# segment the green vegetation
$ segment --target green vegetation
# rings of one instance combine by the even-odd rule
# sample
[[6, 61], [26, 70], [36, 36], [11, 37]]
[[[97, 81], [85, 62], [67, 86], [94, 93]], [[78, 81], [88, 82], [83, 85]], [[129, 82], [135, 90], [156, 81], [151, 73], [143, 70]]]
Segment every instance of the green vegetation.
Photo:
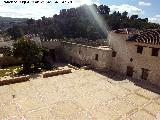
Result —
[[13, 26], [13, 27], [8, 29], [7, 31], [7, 35], [8, 33], [11, 37], [11, 39], [16, 40], [19, 38], [23, 37], [24, 34], [22, 28], [19, 26]]
[[22, 69], [22, 67], [20, 66], [15, 66], [11, 67], [8, 67], [4, 69], [0, 69], [0, 77], [3, 77], [8, 75], [9, 74], [19, 73]]
[[[56, 15], [58, 14], [53, 15], [53, 17], [47, 18], [45, 16], [38, 20], [31, 19], [27, 19], [25, 23], [19, 25], [22, 30], [23, 30], [24, 34], [39, 34], [42, 38], [47, 39], [54, 39], [75, 38], [87, 38], [93, 40], [99, 39], [107, 37], [107, 33], [106, 28], [109, 30], [114, 30], [122, 28], [135, 28], [140, 30], [151, 29], [155, 29], [160, 28], [160, 24], [152, 23], [148, 22], [148, 18], [141, 18], [140, 19], [138, 15], [133, 15], [129, 16], [127, 11], [121, 13], [118, 11], [116, 11], [112, 13], [110, 12], [110, 8], [106, 5], [100, 5], [98, 6], [95, 4], [91, 5], [84, 5], [76, 8], [64, 9], [60, 10], [60, 14]], [[20, 32], [19, 28], [14, 27], [13, 31], [11, 27], [9, 33], [13, 38], [17, 36], [21, 36], [21, 32]]]
[[13, 48], [13, 56], [22, 60], [23, 64], [23, 71], [27, 73], [27, 72], [30, 73], [31, 68], [34, 67], [35, 69], [38, 68], [42, 60], [43, 53], [42, 52], [42, 48], [35, 43], [36, 42], [29, 40], [31, 39], [24, 38], [22, 38], [18, 40], [14, 43]]

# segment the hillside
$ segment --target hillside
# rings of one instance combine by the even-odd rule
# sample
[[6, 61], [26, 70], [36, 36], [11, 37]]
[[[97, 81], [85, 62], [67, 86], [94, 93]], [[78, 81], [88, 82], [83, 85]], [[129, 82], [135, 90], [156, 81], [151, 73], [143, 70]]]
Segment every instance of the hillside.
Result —
[[1, 17], [0, 15], [0, 30], [4, 30], [13, 26], [14, 25], [23, 24], [26, 20], [26, 18], [17, 18], [5, 17]]

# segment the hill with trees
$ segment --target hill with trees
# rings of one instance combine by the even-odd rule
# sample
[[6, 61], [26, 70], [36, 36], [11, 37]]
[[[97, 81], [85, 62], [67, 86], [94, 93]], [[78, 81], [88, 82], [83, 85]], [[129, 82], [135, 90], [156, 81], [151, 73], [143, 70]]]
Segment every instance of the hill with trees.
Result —
[[[150, 23], [147, 18], [142, 19], [137, 15], [133, 15], [129, 16], [127, 11], [121, 13], [118, 11], [116, 11], [112, 13], [110, 13], [110, 9], [109, 7], [105, 5], [100, 5], [98, 6], [95, 4], [91, 5], [85, 5], [75, 8], [66, 9], [62, 9], [58, 15], [56, 14], [52, 16], [54, 17], [46, 18], [44, 15], [41, 19], [37, 20], [32, 19], [28, 19], [25, 21], [25, 25], [19, 25], [20, 29], [24, 30], [23, 31], [19, 30], [14, 26], [15, 30], [21, 32], [25, 34], [38, 34], [45, 39], [66, 38], [80, 38], [80, 37], [94, 40], [97, 39], [105, 38], [107, 37], [106, 33], [107, 33], [106, 29], [109, 30], [114, 30], [122, 28], [135, 28], [140, 30], [151, 29], [159, 29], [160, 25], [155, 23]], [[12, 29], [7, 33], [11, 34], [11, 30], [12, 31], [16, 32]], [[19, 35], [17, 32], [16, 35], [18, 34]]]
[[24, 24], [27, 19], [25, 18], [17, 18], [5, 17], [1, 17], [0, 15], [0, 30], [5, 30], [16, 25], [23, 24]]

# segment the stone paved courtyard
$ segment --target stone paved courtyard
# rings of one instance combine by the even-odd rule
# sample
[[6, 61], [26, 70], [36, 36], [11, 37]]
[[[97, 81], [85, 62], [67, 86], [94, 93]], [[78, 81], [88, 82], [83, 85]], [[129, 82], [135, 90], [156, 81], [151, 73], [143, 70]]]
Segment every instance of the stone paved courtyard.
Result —
[[31, 80], [27, 82], [13, 84], [4, 86], [0, 86], [0, 120], [56, 120], [122, 120], [160, 120], [160, 95], [135, 85], [128, 80], [119, 81], [115, 81], [110, 78], [90, 70], [80, 70], [74, 72], [70, 74], [61, 75], [48, 78], [36, 78]]

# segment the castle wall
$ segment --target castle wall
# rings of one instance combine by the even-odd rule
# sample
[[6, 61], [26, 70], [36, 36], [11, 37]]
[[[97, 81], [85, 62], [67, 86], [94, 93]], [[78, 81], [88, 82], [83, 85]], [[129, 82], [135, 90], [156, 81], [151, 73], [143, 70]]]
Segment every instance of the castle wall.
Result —
[[51, 40], [49, 41], [42, 41], [42, 43], [41, 43], [43, 47], [45, 47], [49, 49], [56, 49], [60, 47], [61, 47], [61, 42], [58, 40], [52, 40], [54, 41]]
[[[159, 48], [159, 46], [157, 45], [151, 45], [133, 42], [127, 42], [128, 36], [127, 34], [118, 34], [110, 32], [108, 37], [109, 41], [109, 47], [104, 48], [93, 47], [74, 43], [55, 41], [50, 41], [42, 42], [42, 45], [50, 49], [55, 49], [57, 53], [58, 58], [61, 60], [67, 61], [70, 63], [77, 64], [81, 66], [88, 65], [89, 65], [93, 68], [103, 71], [113, 71], [119, 74], [126, 76], [127, 70], [127, 66], [129, 66], [133, 67], [133, 73], [132, 78], [142, 80], [141, 75], [142, 77], [142, 69], [148, 69], [148, 76], [147, 80], [154, 84], [158, 86], [160, 86], [160, 79], [159, 81], [160, 76], [159, 71], [160, 73], [160, 60], [159, 62], [160, 56], [160, 50], [159, 53], [159, 57], [151, 56], [152, 48], [149, 47]], [[147, 46], [143, 48], [143, 53], [141, 54], [137, 53], [137, 46], [135, 45]], [[112, 54], [116, 52], [116, 55]], [[98, 56], [98, 58], [95, 57]]]
[[[69, 42], [51, 41], [43, 41], [41, 45], [49, 49], [55, 49], [56, 51], [57, 58], [61, 60], [62, 61], [68, 61], [70, 63], [76, 64], [82, 66], [83, 66], [87, 65], [92, 67], [93, 68], [103, 71], [108, 71], [110, 69], [111, 61], [110, 59], [111, 57], [112, 50], [109, 48], [100, 48], [88, 46], [74, 43]], [[96, 59], [96, 56], [98, 56], [98, 59]]]
[[110, 70], [111, 59], [110, 61], [112, 50], [110, 48], [104, 49], [99, 49], [95, 47], [87, 46], [78, 44], [70, 43], [63, 43], [62, 47], [63, 45], [64, 56], [69, 62], [78, 64], [82, 66], [84, 65], [88, 65], [94, 68], [99, 70], [106, 71]]

